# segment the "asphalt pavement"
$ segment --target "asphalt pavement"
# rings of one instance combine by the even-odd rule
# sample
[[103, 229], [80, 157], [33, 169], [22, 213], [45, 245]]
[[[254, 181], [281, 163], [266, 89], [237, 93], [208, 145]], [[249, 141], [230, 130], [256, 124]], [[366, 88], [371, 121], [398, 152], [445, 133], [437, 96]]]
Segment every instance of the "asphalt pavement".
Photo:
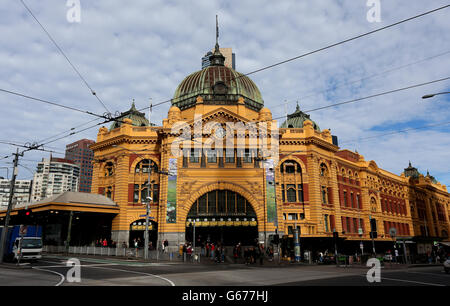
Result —
[[59, 256], [47, 256], [40, 261], [18, 267], [13, 264], [0, 265], [0, 286], [18, 286], [22, 285], [45, 286], [450, 286], [450, 275], [445, 273], [442, 266], [420, 266], [411, 267], [399, 265], [384, 267], [380, 269], [380, 282], [368, 282], [367, 273], [370, 268], [362, 266], [345, 267], [309, 265], [270, 264], [261, 266], [257, 264], [251, 265], [222, 263], [218, 264], [209, 262], [201, 263], [161, 262], [157, 263], [128, 260], [97, 258], [80, 258], [80, 265], [75, 267], [71, 264], [66, 264], [69, 257]]

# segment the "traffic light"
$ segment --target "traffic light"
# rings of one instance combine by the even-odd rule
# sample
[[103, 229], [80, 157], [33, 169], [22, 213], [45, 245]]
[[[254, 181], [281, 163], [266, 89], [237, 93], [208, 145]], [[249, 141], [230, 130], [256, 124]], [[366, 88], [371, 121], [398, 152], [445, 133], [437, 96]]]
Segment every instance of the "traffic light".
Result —
[[31, 223], [33, 218], [32, 210], [30, 209], [26, 209], [22, 210], [19, 210], [18, 212], [17, 219], [17, 223], [26, 225]]
[[339, 238], [339, 233], [336, 231], [333, 232], [333, 236], [335, 239]]

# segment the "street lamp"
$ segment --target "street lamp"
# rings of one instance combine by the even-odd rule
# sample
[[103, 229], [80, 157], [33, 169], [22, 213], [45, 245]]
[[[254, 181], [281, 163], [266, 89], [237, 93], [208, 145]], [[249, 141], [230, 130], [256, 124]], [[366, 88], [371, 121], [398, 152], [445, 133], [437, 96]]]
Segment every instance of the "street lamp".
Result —
[[426, 99], [431, 98], [437, 95], [448, 94], [450, 93], [450, 92], [439, 92], [441, 93], [429, 94], [425, 95], [421, 98], [424, 99]]

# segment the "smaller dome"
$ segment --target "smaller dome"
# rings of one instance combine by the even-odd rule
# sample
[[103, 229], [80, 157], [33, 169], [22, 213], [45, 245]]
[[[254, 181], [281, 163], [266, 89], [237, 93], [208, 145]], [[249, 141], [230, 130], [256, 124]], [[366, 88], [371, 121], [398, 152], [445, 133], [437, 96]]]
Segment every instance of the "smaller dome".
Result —
[[[131, 108], [127, 112], [121, 113], [122, 119], [129, 119], [132, 121], [132, 125], [135, 126], [149, 126], [149, 121], [145, 118], [145, 114], [137, 110], [133, 101]], [[121, 122], [120, 121], [116, 121], [111, 125], [110, 130], [112, 130], [121, 126]]]
[[310, 121], [316, 131], [320, 132], [320, 128], [319, 127], [314, 121], [310, 119], [310, 115], [303, 113], [300, 109], [298, 104], [297, 103], [296, 111], [294, 113], [287, 115], [288, 119], [279, 127], [284, 128], [303, 128], [305, 121]]
[[169, 113], [177, 113], [181, 112], [180, 108], [179, 108], [176, 106], [172, 106], [171, 108], [170, 106]]

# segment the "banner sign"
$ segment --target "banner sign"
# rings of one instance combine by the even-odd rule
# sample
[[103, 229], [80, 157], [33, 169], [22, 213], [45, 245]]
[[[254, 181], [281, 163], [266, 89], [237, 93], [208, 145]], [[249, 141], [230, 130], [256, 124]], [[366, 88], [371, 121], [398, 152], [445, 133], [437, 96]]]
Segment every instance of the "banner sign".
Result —
[[167, 208], [166, 223], [176, 223], [176, 204], [177, 182], [177, 158], [170, 158], [169, 161], [168, 189], [167, 200]]
[[264, 163], [266, 178], [266, 188], [267, 210], [267, 216], [268, 222], [275, 223], [276, 221], [276, 204], [275, 189], [274, 166], [274, 160], [272, 159], [267, 159]]

